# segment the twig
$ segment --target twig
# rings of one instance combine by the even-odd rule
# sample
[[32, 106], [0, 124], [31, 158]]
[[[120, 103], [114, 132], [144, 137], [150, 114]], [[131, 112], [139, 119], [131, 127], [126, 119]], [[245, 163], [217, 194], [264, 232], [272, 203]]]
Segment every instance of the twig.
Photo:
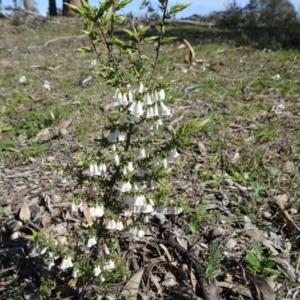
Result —
[[215, 26], [217, 25], [213, 22], [204, 22], [189, 20], [178, 20], [174, 19], [176, 20], [165, 20], [166, 23], [179, 23], [195, 25], [199, 25], [205, 27], [210, 27]]
[[44, 47], [46, 47], [50, 44], [59, 40], [68, 40], [74, 38], [80, 39], [86, 37], [86, 35], [80, 35], [78, 36], [72, 36], [60, 37], [50, 40], [46, 42], [45, 41]]
[[190, 252], [181, 246], [173, 237], [169, 237], [168, 240], [154, 239], [155, 242], [164, 244], [164, 245], [173, 247], [183, 256], [189, 259], [193, 264], [195, 269], [196, 275], [197, 280], [202, 290], [204, 300], [215, 300], [210, 297], [209, 291], [209, 287], [205, 277], [205, 274], [200, 262], [195, 256], [192, 252]]

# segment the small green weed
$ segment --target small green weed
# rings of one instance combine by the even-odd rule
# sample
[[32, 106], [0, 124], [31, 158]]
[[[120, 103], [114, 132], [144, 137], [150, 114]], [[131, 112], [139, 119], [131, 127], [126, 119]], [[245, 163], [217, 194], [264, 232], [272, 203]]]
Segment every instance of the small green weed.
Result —
[[250, 246], [249, 250], [246, 250], [246, 266], [249, 271], [255, 274], [263, 275], [265, 276], [270, 275], [274, 275], [278, 276], [282, 273], [281, 272], [280, 270], [276, 269], [276, 264], [272, 258], [272, 255], [265, 257], [263, 251], [262, 245], [259, 243], [254, 243]]
[[207, 264], [205, 270], [205, 278], [211, 278], [218, 270], [220, 266], [220, 261], [222, 257], [222, 252], [220, 248], [220, 243], [219, 241], [215, 241], [212, 246], [210, 251]]
[[199, 223], [207, 221], [216, 221], [216, 217], [217, 211], [213, 210], [208, 211], [210, 212], [206, 212], [206, 207], [207, 201], [205, 197], [203, 197], [201, 202], [198, 206], [196, 215], [193, 216], [190, 221], [189, 226], [190, 229], [192, 233], [194, 233], [198, 232], [198, 227]]
[[39, 279], [41, 280], [41, 284], [37, 292], [37, 293], [41, 300], [42, 299], [49, 299], [47, 298], [51, 295], [51, 291], [54, 285], [54, 282], [52, 278], [48, 275], [44, 275]]

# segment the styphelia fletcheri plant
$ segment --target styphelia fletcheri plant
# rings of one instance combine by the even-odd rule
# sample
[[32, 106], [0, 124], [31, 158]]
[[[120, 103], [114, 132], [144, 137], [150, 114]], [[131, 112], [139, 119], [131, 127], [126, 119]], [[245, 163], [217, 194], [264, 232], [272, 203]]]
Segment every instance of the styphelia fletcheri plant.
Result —
[[[189, 4], [178, 4], [168, 9], [168, 0], [158, 0], [163, 17], [159, 22], [160, 32], [158, 36], [145, 36], [150, 27], [141, 25], [122, 31], [127, 35], [123, 41], [114, 34], [115, 28], [122, 25], [124, 18], [117, 13], [131, 1], [109, 0], [102, 2], [98, 8], [92, 7], [83, 0], [81, 8], [69, 5], [71, 9], [81, 17], [84, 24], [84, 32], [91, 40], [91, 47], [81, 47], [78, 51], [95, 53], [99, 61], [99, 69], [96, 73], [105, 80], [106, 84], [114, 89], [112, 96], [117, 105], [113, 107], [101, 132], [92, 149], [86, 149], [85, 154], [76, 158], [76, 164], [71, 170], [83, 192], [74, 201], [71, 208], [72, 214], [89, 214], [92, 220], [90, 226], [83, 228], [85, 235], [85, 243], [77, 242], [72, 254], [65, 255], [61, 264], [61, 269], [73, 268], [73, 277], [82, 276], [86, 278], [91, 273], [101, 281], [106, 279], [106, 271], [114, 269], [117, 258], [115, 239], [119, 231], [131, 230], [137, 238], [142, 238], [145, 234], [143, 225], [149, 221], [149, 216], [154, 210], [166, 214], [176, 215], [182, 213], [182, 196], [171, 195], [172, 189], [170, 177], [174, 171], [174, 162], [179, 155], [178, 149], [193, 145], [191, 138], [205, 124], [194, 121], [182, 124], [167, 137], [167, 133], [164, 129], [167, 121], [172, 117], [174, 107], [170, 107], [174, 102], [167, 92], [170, 84], [156, 76], [158, 60], [162, 46], [172, 42], [174, 38], [164, 37], [166, 19], [185, 8]], [[145, 47], [153, 47], [153, 59], [143, 54]], [[99, 46], [106, 49], [106, 54], [99, 50]], [[95, 255], [96, 248], [101, 249], [100, 254]], [[87, 263], [83, 257], [90, 255]]]

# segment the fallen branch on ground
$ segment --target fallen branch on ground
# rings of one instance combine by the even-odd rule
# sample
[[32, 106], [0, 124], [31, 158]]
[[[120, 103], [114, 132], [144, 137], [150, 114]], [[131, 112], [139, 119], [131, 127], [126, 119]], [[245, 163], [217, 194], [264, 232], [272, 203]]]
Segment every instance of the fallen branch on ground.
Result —
[[166, 246], [172, 247], [176, 249], [182, 256], [187, 258], [193, 263], [196, 274], [196, 277], [199, 284], [201, 288], [203, 294], [204, 300], [212, 300], [209, 293], [209, 286], [206, 280], [204, 271], [199, 260], [197, 258], [193, 253], [187, 250], [178, 243], [173, 237], [169, 237], [168, 240], [156, 239], [154, 239], [155, 242], [164, 244]]

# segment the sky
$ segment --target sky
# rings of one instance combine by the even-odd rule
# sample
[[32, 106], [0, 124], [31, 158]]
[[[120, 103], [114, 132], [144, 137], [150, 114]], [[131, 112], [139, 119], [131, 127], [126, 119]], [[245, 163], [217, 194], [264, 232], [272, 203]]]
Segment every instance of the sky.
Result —
[[[191, 2], [191, 5], [180, 14], [175, 17], [185, 17], [190, 16], [194, 14], [206, 15], [210, 13], [210, 12], [224, 10], [227, 4], [233, 1], [231, 0], [174, 0], [170, 0], [170, 5], [181, 3]], [[144, 14], [146, 13], [146, 10], [139, 10], [139, 7], [142, 1], [143, 0], [134, 0], [121, 12], [123, 13], [132, 12], [137, 15]], [[46, 14], [48, 10], [48, 0], [35, 0], [35, 4], [36, 3], [41, 14]], [[298, 12], [300, 9], [300, 0], [289, 0], [295, 7]], [[245, 6], [250, 0], [235, 0], [239, 6]], [[12, 0], [2, 0], [3, 7], [12, 4]], [[97, 6], [99, 2], [96, 0], [89, 0], [89, 4], [93, 6]], [[61, 8], [63, 0], [56, 0], [58, 8]], [[158, 1], [150, 0], [150, 1], [156, 9]]]

